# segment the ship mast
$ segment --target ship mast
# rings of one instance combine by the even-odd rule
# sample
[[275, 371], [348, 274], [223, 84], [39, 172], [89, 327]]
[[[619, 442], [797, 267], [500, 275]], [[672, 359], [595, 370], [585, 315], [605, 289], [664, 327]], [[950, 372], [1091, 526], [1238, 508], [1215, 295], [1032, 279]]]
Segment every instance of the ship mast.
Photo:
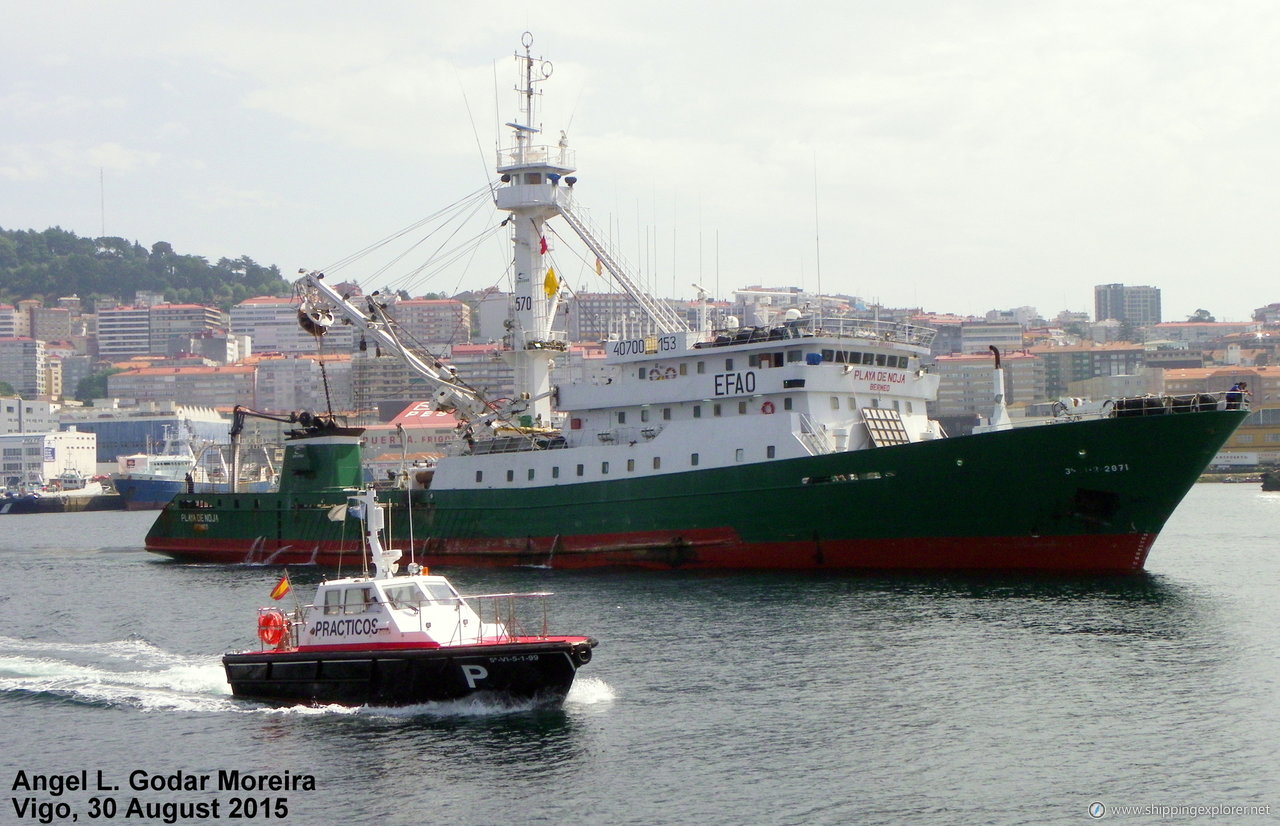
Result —
[[512, 366], [517, 397], [529, 400], [521, 425], [551, 425], [550, 371], [552, 359], [567, 348], [565, 332], [552, 330], [560, 295], [559, 277], [547, 263], [548, 246], [544, 226], [547, 219], [559, 213], [558, 201], [571, 202], [571, 176], [561, 188], [561, 181], [574, 172], [573, 156], [563, 132], [556, 146], [534, 143], [543, 132], [536, 118], [536, 104], [542, 93], [536, 86], [552, 76], [553, 64], [531, 55], [532, 35], [526, 32], [521, 39], [525, 54], [515, 53], [521, 77], [517, 88], [523, 122], [517, 119], [505, 124], [512, 129], [512, 144], [498, 150], [497, 169], [503, 185], [496, 190], [496, 208], [510, 212], [514, 253], [514, 281], [510, 321], [510, 348], [502, 355]]

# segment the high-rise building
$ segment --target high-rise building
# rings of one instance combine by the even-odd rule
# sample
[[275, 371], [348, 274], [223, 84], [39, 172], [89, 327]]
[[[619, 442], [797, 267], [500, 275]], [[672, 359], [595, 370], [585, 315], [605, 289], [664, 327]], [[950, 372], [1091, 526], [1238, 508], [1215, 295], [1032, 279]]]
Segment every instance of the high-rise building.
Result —
[[150, 351], [150, 312], [147, 307], [120, 306], [99, 308], [97, 312], [97, 331], [98, 351], [101, 358], [108, 360], [119, 360], [138, 355], [147, 355]]
[[26, 336], [0, 338], [0, 381], [8, 384], [20, 395], [26, 398], [43, 397], [47, 395], [47, 363], [44, 343]]
[[1095, 321], [1103, 321], [1113, 319], [1138, 327], [1154, 325], [1162, 322], [1160, 292], [1158, 288], [1147, 286], [1128, 286], [1117, 283], [1095, 286]]
[[465, 344], [471, 342], [471, 310], [465, 303], [452, 299], [429, 299], [421, 298], [397, 301], [389, 310], [399, 326], [413, 343], [430, 344]]
[[225, 329], [222, 313], [217, 308], [194, 304], [156, 304], [149, 308], [150, 337], [149, 352], [153, 355], [164, 355], [170, 352], [170, 344], [175, 338], [180, 341], [210, 331]]
[[354, 327], [337, 321], [319, 343], [298, 325], [298, 305], [294, 299], [275, 297], [254, 297], [233, 306], [230, 313], [230, 327], [233, 335], [252, 337], [252, 353], [263, 354], [273, 352], [304, 355], [343, 353], [350, 353], [354, 340]]

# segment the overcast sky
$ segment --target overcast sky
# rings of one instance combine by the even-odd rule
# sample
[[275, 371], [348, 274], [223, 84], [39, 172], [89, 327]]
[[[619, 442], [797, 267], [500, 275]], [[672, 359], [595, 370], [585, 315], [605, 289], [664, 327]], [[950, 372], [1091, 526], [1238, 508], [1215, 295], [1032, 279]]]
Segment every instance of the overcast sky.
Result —
[[[0, 34], [0, 227], [112, 235], [210, 258], [248, 256], [285, 272], [329, 266], [484, 186], [502, 121], [514, 118], [515, 52], [525, 29], [534, 35], [533, 53], [554, 63], [539, 119], [554, 144], [563, 128], [578, 156], [577, 200], [615, 233], [623, 254], [666, 295], [693, 296], [693, 281], [723, 293], [747, 284], [796, 285], [933, 311], [971, 314], [1031, 304], [1048, 317], [1064, 309], [1093, 312], [1093, 285], [1114, 282], [1161, 287], [1165, 320], [1182, 320], [1201, 307], [1223, 320], [1245, 320], [1256, 307], [1279, 301], [1280, 5], [1271, 0], [1015, 0], [899, 2], [549, 2], [519, 6], [443, 2], [7, 2]], [[412, 293], [504, 286], [506, 247], [494, 241], [486, 252], [412, 285]], [[561, 271], [577, 289], [597, 289], [590, 269], [557, 250]], [[392, 278], [352, 266], [341, 273], [373, 288]]]

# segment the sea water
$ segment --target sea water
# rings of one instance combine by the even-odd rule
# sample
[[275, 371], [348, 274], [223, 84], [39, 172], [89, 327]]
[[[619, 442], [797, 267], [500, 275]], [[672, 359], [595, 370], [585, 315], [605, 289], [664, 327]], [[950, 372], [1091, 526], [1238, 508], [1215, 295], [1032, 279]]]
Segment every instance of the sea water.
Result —
[[[254, 615], [279, 577], [277, 568], [178, 564], [144, 553], [141, 541], [154, 512], [8, 516], [0, 524], [0, 776], [5, 785], [0, 822], [162, 822], [548, 824], [1084, 823], [1098, 820], [1264, 822], [1280, 818], [1280, 498], [1249, 484], [1196, 485], [1153, 548], [1145, 574], [1125, 576], [798, 574], [442, 569], [464, 593], [553, 590], [553, 631], [596, 636], [601, 642], [561, 709], [502, 708], [467, 702], [398, 709], [272, 708], [230, 698], [218, 657], [254, 644]], [[295, 591], [305, 597], [322, 574], [316, 569], [292, 568]]]

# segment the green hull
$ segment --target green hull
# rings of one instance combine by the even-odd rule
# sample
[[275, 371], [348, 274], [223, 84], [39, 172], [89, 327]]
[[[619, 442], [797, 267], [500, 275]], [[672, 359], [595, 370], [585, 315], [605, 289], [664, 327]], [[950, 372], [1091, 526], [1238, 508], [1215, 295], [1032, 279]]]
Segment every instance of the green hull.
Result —
[[[528, 564], [570, 568], [608, 565], [708, 568], [974, 568], [1129, 571], [1141, 569], [1153, 540], [1185, 494], [1246, 413], [1212, 411], [1107, 419], [1026, 428], [874, 449], [629, 479], [530, 488], [388, 492], [391, 543], [407, 549], [423, 564], [494, 565]], [[348, 564], [357, 562], [358, 534], [355, 521], [329, 521], [329, 508], [345, 500], [340, 490], [251, 494], [176, 499], [162, 511], [146, 542], [149, 550], [182, 558], [236, 562]]]

